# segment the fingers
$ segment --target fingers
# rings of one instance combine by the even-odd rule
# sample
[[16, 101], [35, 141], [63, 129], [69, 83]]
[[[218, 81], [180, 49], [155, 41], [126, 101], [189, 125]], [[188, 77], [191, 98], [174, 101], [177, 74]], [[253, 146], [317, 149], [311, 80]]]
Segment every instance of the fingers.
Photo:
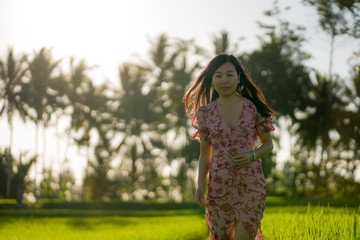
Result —
[[197, 190], [196, 193], [196, 201], [199, 205], [200, 207], [204, 207], [205, 203], [204, 205], [204, 192], [199, 190]]
[[197, 203], [198, 203], [200, 207], [204, 207], [205, 206], [204, 201], [204, 197], [199, 194], [199, 196], [197, 198]]
[[247, 159], [247, 153], [243, 153], [238, 155], [237, 155], [232, 158], [235, 160], [241, 160], [239, 161]]
[[243, 167], [248, 166], [251, 162], [252, 161], [244, 160], [238, 160], [234, 162], [238, 165], [236, 166]]
[[234, 162], [238, 165], [237, 166], [241, 167], [245, 167], [249, 164], [251, 163], [252, 159], [250, 159], [247, 153], [243, 154], [233, 157], [235, 158], [233, 158]]
[[247, 162], [240, 162], [242, 163], [237, 163], [237, 166], [241, 167], [245, 167], [249, 165], [251, 163]]

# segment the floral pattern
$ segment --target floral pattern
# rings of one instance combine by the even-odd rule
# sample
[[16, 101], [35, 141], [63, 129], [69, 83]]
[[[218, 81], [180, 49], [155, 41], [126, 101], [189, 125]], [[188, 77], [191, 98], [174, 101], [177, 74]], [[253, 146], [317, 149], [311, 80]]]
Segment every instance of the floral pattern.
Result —
[[219, 239], [223, 240], [228, 239], [233, 239], [234, 235], [235, 224], [241, 222], [252, 239], [262, 239], [261, 225], [261, 221], [265, 207], [266, 191], [266, 186], [261, 164], [261, 159], [252, 162], [247, 167], [239, 168], [231, 158], [252, 147], [259, 136], [275, 130], [273, 126], [270, 122], [272, 118], [267, 118], [260, 115], [255, 106], [250, 100], [244, 98], [243, 105], [243, 110], [237, 122], [230, 127], [222, 120], [217, 109], [215, 101], [199, 108], [192, 120], [192, 125], [196, 130], [191, 137], [196, 140], [200, 140], [200, 131], [203, 138], [211, 144], [213, 153], [209, 169], [208, 191], [206, 196], [205, 213], [206, 220], [210, 235], [211, 240]]

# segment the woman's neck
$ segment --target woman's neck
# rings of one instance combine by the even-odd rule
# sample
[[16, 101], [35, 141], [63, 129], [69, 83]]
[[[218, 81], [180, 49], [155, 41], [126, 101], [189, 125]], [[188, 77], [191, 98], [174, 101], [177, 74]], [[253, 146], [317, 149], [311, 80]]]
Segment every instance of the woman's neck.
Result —
[[242, 97], [241, 95], [234, 94], [230, 96], [219, 96], [217, 100], [218, 103], [222, 104], [226, 104], [233, 103], [239, 101], [241, 101]]

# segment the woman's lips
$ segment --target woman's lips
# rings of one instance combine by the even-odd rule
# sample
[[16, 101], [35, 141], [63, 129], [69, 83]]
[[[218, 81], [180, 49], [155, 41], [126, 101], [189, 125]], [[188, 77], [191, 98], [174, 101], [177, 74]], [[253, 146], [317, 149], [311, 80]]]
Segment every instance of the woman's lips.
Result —
[[221, 89], [221, 91], [225, 92], [229, 90], [230, 88], [231, 87], [224, 86], [219, 88]]

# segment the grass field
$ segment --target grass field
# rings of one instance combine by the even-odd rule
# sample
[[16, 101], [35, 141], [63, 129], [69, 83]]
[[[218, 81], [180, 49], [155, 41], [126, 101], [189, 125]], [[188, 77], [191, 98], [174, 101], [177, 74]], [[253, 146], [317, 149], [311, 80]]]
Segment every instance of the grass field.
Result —
[[264, 239], [274, 239], [278, 240], [297, 239], [305, 240], [310, 239], [318, 240], [316, 239], [351, 240], [360, 240], [360, 220], [359, 209], [354, 209], [327, 207], [309, 207], [296, 207], [292, 207], [271, 207], [267, 208], [262, 222], [262, 230], [264, 235]]
[[97, 239], [122, 239], [126, 240], [141, 239], [157, 239], [161, 240], [170, 239], [206, 239], [207, 233], [202, 217], [193, 211], [166, 211], [159, 214], [158, 211], [142, 211], [142, 213], [136, 212], [133, 215], [129, 212], [121, 213], [117, 213], [106, 211], [88, 211], [85, 214], [80, 211], [74, 214], [70, 212], [55, 210], [42, 210], [24, 215], [17, 213], [17, 216], [4, 216], [0, 217], [0, 239], [16, 240], [31, 239], [37, 240], [42, 239], [60, 240]]
[[[202, 211], [197, 209], [181, 210], [86, 210], [32, 209], [30, 210], [0, 210], [0, 239], [14, 240], [33, 239], [69, 240], [74, 239], [149, 239], [160, 240], [164, 239], [201, 240], [209, 239]], [[323, 206], [308, 206], [270, 206], [266, 208], [262, 224], [264, 239], [270, 240], [275, 239], [300, 239], [304, 240], [309, 239], [360, 240], [360, 219], [359, 208], [339, 208]]]

